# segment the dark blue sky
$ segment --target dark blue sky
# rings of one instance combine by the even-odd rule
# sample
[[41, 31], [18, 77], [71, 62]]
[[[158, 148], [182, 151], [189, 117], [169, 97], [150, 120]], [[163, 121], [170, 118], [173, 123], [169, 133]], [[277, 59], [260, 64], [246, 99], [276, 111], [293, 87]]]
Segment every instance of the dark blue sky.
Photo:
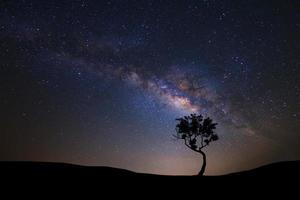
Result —
[[138, 171], [165, 174], [193, 174], [197, 172], [201, 161], [199, 156], [185, 148], [183, 144], [172, 139], [176, 123], [175, 118], [195, 111], [211, 117], [219, 123], [217, 130], [220, 140], [208, 148], [208, 174], [220, 174], [245, 169], [280, 160], [300, 159], [299, 139], [300, 109], [300, 5], [298, 1], [215, 1], [211, 0], [195, 1], [55, 1], [43, 2], [30, 0], [16, 1], [0, 1], [0, 89], [0, 160], [35, 160], [68, 162], [89, 165], [107, 165]]

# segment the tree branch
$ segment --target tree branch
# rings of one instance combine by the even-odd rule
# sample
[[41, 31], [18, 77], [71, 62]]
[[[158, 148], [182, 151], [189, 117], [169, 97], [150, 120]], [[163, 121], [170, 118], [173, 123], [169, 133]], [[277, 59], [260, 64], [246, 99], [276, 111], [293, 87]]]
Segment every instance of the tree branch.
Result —
[[190, 144], [189, 146], [186, 139], [184, 139], [185, 141], [185, 145], [190, 149], [198, 153], [199, 153], [203, 152], [201, 151], [203, 147], [204, 149], [204, 147], [208, 145], [205, 145], [199, 148], [199, 150], [191, 148]]
[[187, 143], [186, 137], [184, 140], [185, 141], [185, 145], [190, 148], [191, 148]]
[[201, 150], [205, 147], [208, 146], [208, 143], [206, 144], [205, 145], [200, 147], [199, 150]]
[[[209, 145], [207, 144], [203, 145], [203, 142], [201, 146], [201, 148], [200, 146], [198, 150], [196, 149], [194, 149], [188, 144], [187, 139], [188, 139], [190, 143], [191, 141], [191, 137], [187, 137], [185, 138], [184, 139], [185, 145], [192, 150], [196, 152], [200, 153], [203, 148]], [[174, 137], [178, 138], [179, 139], [183, 139], [181, 138], [180, 138], [174, 135]], [[203, 139], [202, 136], [201, 139]]]

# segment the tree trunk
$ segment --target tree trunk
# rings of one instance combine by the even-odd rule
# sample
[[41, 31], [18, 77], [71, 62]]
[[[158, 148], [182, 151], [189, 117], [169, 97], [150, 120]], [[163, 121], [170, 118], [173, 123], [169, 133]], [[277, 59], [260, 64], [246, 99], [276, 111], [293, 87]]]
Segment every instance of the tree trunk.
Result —
[[206, 156], [204, 152], [203, 151], [199, 151], [199, 152], [202, 156], [203, 160], [203, 162], [200, 172], [199, 171], [198, 176], [203, 176], [204, 172], [205, 172], [206, 164]]

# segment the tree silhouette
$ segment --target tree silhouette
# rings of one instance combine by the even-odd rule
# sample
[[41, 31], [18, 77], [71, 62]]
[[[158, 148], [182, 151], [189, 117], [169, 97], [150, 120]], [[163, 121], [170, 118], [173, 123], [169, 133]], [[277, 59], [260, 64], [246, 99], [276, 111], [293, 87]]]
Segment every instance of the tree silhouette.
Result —
[[219, 139], [218, 135], [214, 133], [214, 129], [216, 129], [216, 127], [217, 123], [213, 123], [212, 119], [208, 117], [204, 119], [202, 115], [192, 114], [188, 115], [190, 116], [185, 116], [182, 118], [175, 119], [180, 122], [176, 125], [176, 129], [177, 135], [173, 135], [178, 139], [183, 139], [186, 146], [196, 152], [201, 154], [203, 158], [203, 163], [200, 171], [197, 175], [203, 176], [206, 166], [206, 156], [202, 149], [210, 144], [210, 142], [215, 141]]

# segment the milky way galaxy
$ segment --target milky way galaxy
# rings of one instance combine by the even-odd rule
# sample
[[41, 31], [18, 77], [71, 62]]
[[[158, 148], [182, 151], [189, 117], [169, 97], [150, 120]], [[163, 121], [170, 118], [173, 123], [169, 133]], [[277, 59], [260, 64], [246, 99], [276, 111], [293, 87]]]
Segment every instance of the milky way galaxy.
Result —
[[202, 158], [171, 136], [175, 133], [176, 118], [192, 113], [198, 113], [211, 118], [219, 124], [216, 130], [221, 139], [205, 149], [208, 159], [207, 174], [221, 174], [248, 169], [276, 161], [300, 159], [299, 139], [300, 109], [300, 75], [299, 1], [273, 1], [268, 3], [260, 1], [147, 1], [59, 1], [43, 2], [32, 0], [17, 1], [13, 0], [0, 2], [0, 90], [0, 121], [0, 160], [27, 160], [64, 162], [87, 165], [96, 165], [118, 167], [140, 172], [164, 174], [196, 174]]

